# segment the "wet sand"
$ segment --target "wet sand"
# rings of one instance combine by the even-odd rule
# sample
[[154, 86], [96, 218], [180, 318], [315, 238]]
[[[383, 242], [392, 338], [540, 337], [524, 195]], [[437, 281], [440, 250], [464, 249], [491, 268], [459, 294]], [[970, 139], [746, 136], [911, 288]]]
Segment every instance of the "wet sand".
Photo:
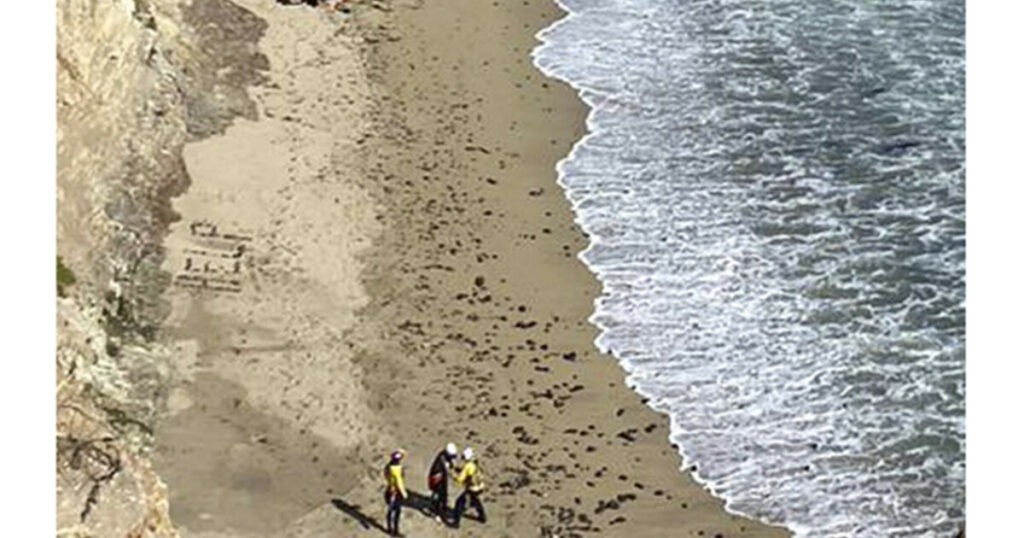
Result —
[[584, 108], [571, 89], [540, 74], [529, 62], [534, 33], [562, 15], [551, 1], [510, 3], [473, 0], [402, 1], [355, 5], [351, 14], [333, 14], [261, 0], [238, 1], [270, 24], [260, 47], [271, 63], [267, 83], [252, 90], [260, 120], [238, 120], [225, 135], [187, 146], [185, 158], [193, 186], [173, 204], [183, 219], [172, 227], [165, 269], [174, 274], [172, 329], [182, 358], [168, 418], [157, 427], [157, 470], [169, 486], [172, 518], [185, 536], [347, 536], [359, 531], [379, 534], [384, 520], [379, 469], [392, 446], [408, 449], [407, 479], [412, 490], [425, 494], [425, 470], [444, 442], [473, 445], [486, 475], [487, 524], [467, 520], [459, 532], [445, 528], [414, 507], [406, 508], [402, 528], [407, 536], [584, 536], [590, 534], [657, 536], [785, 536], [785, 531], [725, 513], [720, 502], [681, 471], [678, 453], [667, 443], [668, 419], [649, 410], [628, 387], [617, 361], [593, 348], [595, 329], [586, 322], [600, 286], [575, 255], [587, 245], [556, 182], [555, 164], [583, 134]]

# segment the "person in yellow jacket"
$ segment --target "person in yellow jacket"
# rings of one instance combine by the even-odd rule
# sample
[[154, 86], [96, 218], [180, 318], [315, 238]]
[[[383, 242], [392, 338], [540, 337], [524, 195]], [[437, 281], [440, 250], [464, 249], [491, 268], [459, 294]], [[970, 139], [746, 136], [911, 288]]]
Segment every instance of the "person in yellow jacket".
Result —
[[384, 468], [383, 473], [386, 484], [386, 488], [384, 496], [387, 508], [386, 520], [388, 533], [394, 536], [399, 536], [399, 523], [403, 501], [408, 498], [408, 493], [405, 487], [401, 463], [405, 455], [405, 450], [399, 449], [392, 452], [389, 463]]
[[467, 501], [476, 509], [480, 523], [486, 523], [486, 514], [480, 498], [484, 485], [482, 474], [471, 447], [466, 447], [463, 452], [463, 458], [465, 463], [455, 478], [456, 482], [465, 488], [456, 501], [452, 525], [458, 527], [462, 514], [465, 510]]

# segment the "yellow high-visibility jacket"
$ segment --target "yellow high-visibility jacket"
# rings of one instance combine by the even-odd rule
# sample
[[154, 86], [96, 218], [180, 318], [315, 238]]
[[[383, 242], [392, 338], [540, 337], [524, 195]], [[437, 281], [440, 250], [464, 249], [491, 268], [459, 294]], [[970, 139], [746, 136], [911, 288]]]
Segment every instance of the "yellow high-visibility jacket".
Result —
[[384, 477], [386, 481], [388, 494], [400, 493], [403, 498], [407, 498], [408, 496], [404, 483], [402, 469], [401, 465], [390, 464], [386, 466], [384, 473]]
[[455, 478], [457, 483], [462, 484], [468, 490], [472, 492], [477, 493], [484, 489], [484, 484], [481, 473], [475, 461], [471, 461], [466, 463], [459, 474]]

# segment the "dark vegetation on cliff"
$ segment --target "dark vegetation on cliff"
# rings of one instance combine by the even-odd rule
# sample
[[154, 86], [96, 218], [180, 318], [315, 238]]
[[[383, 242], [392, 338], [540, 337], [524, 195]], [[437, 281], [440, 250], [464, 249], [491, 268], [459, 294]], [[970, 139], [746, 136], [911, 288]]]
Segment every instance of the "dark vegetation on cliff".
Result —
[[57, 283], [57, 293], [59, 297], [65, 297], [66, 295], [65, 288], [69, 287], [75, 283], [76, 281], [74, 274], [69, 268], [65, 266], [60, 256], [58, 256], [57, 259], [56, 275]]

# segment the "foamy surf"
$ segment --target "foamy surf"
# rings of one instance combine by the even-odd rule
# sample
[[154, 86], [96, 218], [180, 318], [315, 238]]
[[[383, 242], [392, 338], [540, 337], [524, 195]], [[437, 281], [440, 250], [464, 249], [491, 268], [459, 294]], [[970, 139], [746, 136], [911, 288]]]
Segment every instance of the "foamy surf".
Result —
[[591, 321], [602, 329], [597, 346], [618, 356], [637, 391], [672, 419], [672, 437], [699, 479], [725, 500], [729, 510], [787, 525], [800, 536], [950, 536], [964, 519], [964, 291], [963, 4], [923, 1], [867, 6], [851, 1], [819, 6], [780, 1], [767, 6], [749, 2], [559, 1], [569, 15], [541, 32], [533, 60], [544, 73], [572, 84], [591, 108], [587, 135], [559, 165], [559, 180], [592, 244], [580, 255], [605, 286]]

